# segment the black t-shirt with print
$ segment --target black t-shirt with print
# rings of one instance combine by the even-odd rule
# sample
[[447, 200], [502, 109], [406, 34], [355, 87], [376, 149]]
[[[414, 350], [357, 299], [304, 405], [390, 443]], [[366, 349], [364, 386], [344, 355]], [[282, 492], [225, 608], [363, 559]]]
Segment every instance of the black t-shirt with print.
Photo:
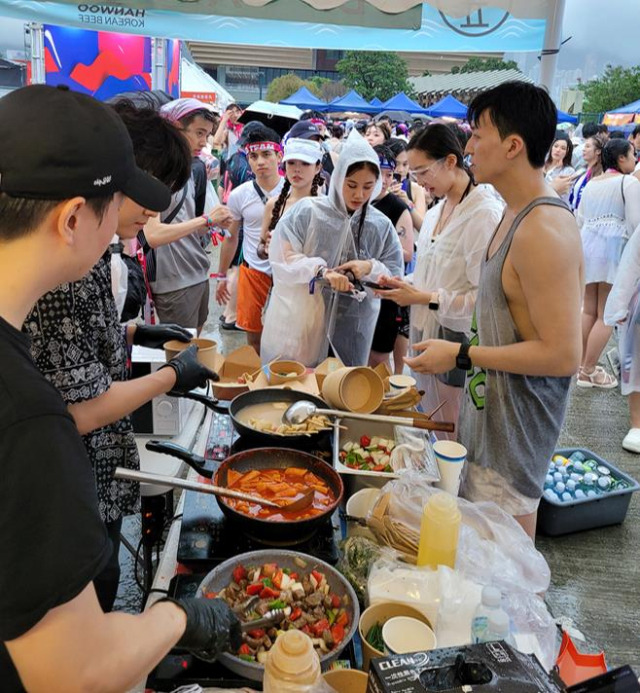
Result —
[[73, 600], [100, 572], [111, 554], [111, 545], [99, 513], [94, 477], [82, 439], [60, 395], [36, 368], [29, 351], [30, 339], [0, 318], [0, 690], [6, 693], [23, 690], [4, 643], [23, 635], [38, 623], [50, 609]]

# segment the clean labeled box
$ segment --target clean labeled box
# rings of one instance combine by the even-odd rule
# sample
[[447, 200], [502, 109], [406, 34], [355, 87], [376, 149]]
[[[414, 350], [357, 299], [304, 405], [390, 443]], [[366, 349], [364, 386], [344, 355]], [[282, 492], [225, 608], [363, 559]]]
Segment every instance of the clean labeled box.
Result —
[[521, 654], [504, 642], [496, 642], [440, 649], [386, 657], [372, 660], [369, 672], [367, 693], [434, 693], [438, 692], [493, 693], [561, 693], [565, 690], [561, 683], [547, 674], [534, 656]]

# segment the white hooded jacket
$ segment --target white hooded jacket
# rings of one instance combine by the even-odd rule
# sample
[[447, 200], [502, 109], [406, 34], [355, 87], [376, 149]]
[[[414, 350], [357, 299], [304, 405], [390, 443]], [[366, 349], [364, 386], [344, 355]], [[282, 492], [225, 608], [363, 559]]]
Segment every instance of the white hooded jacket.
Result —
[[[364, 224], [359, 235], [361, 210], [349, 215], [343, 199], [342, 190], [348, 167], [358, 162], [371, 162], [379, 171], [378, 158], [372, 147], [354, 130], [345, 142], [331, 179], [328, 196], [301, 200], [285, 213], [274, 230], [269, 252], [274, 284], [265, 316], [261, 347], [262, 362], [278, 357], [298, 360], [311, 368], [327, 357], [329, 345], [347, 366], [363, 365], [367, 362], [380, 305], [380, 301], [368, 289], [365, 300], [359, 302], [349, 294], [338, 294], [325, 285], [310, 286], [319, 269], [325, 267], [332, 269], [351, 260], [372, 260], [372, 272], [364, 279], [375, 282], [380, 275], [403, 276], [402, 249], [396, 232], [388, 218], [367, 203]], [[375, 199], [381, 190], [381, 180], [379, 175], [370, 199]]]

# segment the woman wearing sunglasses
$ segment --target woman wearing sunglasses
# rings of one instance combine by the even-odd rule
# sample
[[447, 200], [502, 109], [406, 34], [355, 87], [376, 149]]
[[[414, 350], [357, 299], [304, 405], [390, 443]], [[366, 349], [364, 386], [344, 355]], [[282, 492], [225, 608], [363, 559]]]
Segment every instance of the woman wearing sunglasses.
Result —
[[[503, 208], [490, 186], [476, 186], [471, 173], [465, 166], [459, 140], [446, 125], [436, 124], [423, 129], [410, 140], [408, 147], [409, 166], [418, 183], [441, 201], [426, 213], [417, 244], [417, 261], [412, 284], [398, 279], [383, 277], [378, 282], [387, 288], [378, 294], [403, 306], [411, 305], [410, 337], [412, 346], [430, 338], [461, 342], [468, 339], [475, 305], [482, 255], [485, 251], [491, 235], [499, 223]], [[420, 389], [425, 391], [423, 402], [424, 410], [429, 411], [446, 402], [435, 417], [440, 420], [457, 422], [465, 375], [459, 368], [441, 375], [414, 374], [418, 380]], [[404, 360], [411, 366], [412, 358]]]

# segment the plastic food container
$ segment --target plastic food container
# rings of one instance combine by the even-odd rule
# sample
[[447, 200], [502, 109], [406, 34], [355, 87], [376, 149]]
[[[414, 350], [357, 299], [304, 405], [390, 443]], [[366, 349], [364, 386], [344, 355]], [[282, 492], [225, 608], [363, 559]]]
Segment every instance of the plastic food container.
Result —
[[568, 458], [575, 452], [581, 452], [587, 458], [595, 460], [601, 465], [607, 467], [614, 477], [625, 480], [630, 484], [629, 488], [611, 491], [598, 496], [563, 502], [559, 500], [555, 502], [543, 497], [540, 503], [537, 519], [538, 532], [550, 536], [557, 536], [622, 523], [626, 516], [632, 493], [640, 489], [637, 481], [588, 449], [574, 448], [565, 448], [554, 451], [554, 455], [561, 455]]
[[347, 442], [359, 441], [363, 434], [371, 438], [378, 437], [395, 440], [394, 425], [390, 424], [355, 420], [345, 418], [338, 421], [346, 431], [334, 426], [334, 443], [333, 447], [334, 461], [334, 468], [342, 475], [345, 491], [345, 500], [358, 491], [365, 488], [381, 488], [391, 479], [397, 478], [397, 474], [393, 473], [368, 471], [351, 468], [345, 465], [340, 461], [339, 454], [342, 448]]

